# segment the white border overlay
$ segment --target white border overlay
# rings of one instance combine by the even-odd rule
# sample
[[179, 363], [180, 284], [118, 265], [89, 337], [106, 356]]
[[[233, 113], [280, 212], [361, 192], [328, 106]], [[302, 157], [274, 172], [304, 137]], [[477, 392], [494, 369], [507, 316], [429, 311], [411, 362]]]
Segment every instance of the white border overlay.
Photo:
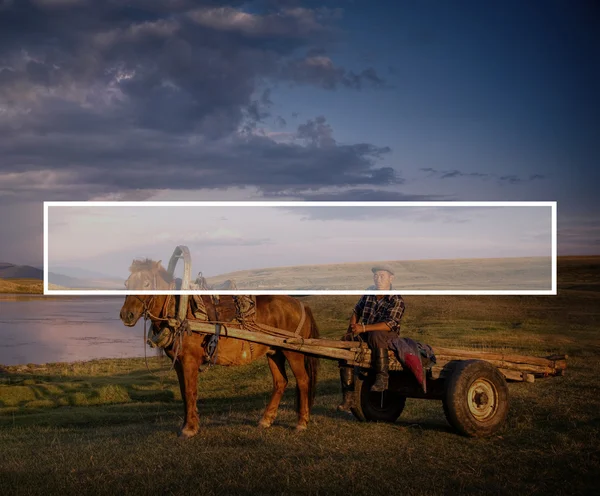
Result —
[[[486, 201], [477, 202], [473, 201], [447, 201], [417, 202], [383, 201], [379, 202], [367, 201], [350, 202], [346, 201], [233, 201], [117, 201], [45, 201], [43, 205], [44, 257], [44, 295], [76, 295], [103, 296], [120, 295], [124, 296], [132, 294], [141, 295], [181, 295], [185, 294], [254, 295], [352, 295], [377, 294], [386, 295], [391, 294], [414, 295], [557, 295], [557, 201], [548, 202]], [[413, 290], [375, 291], [355, 290], [233, 290], [120, 290], [50, 290], [48, 286], [48, 207], [203, 207], [233, 207], [407, 207], [551, 207], [552, 267], [552, 288], [548, 290]]]

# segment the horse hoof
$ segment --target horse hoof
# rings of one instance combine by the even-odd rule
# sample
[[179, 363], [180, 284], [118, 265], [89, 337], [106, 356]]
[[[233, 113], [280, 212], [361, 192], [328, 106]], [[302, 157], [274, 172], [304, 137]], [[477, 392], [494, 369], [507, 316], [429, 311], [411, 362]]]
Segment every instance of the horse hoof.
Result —
[[270, 428], [272, 424], [272, 422], [263, 419], [259, 422], [258, 426], [259, 428], [266, 429]]
[[193, 437], [198, 434], [198, 430], [186, 429], [182, 429], [179, 433], [178, 437], [181, 439], [189, 439]]
[[307, 425], [302, 424], [300, 424], [295, 427], [296, 432], [303, 432], [307, 430]]

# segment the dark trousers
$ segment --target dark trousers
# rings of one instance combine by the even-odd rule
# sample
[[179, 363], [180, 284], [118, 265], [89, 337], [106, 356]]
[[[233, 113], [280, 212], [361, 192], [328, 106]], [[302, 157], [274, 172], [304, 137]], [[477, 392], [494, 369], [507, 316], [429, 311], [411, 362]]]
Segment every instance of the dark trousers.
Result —
[[[391, 331], [372, 331], [359, 334], [360, 338], [364, 341], [366, 341], [370, 349], [375, 349], [382, 348], [387, 349], [391, 340], [398, 336], [397, 334]], [[354, 341], [359, 339], [351, 334], [347, 334], [343, 336], [342, 340], [347, 341]]]

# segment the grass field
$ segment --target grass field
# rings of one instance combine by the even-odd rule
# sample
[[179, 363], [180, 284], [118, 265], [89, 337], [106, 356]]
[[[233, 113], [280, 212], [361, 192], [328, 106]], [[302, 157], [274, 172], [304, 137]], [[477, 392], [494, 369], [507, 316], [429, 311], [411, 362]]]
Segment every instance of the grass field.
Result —
[[[448, 427], [439, 402], [409, 399], [404, 413], [395, 424], [364, 424], [334, 410], [340, 395], [336, 362], [321, 360], [318, 394], [308, 432], [295, 433], [293, 379], [283, 401], [278, 420], [267, 432], [255, 427], [270, 395], [270, 375], [264, 360], [243, 367], [211, 369], [200, 377], [201, 434], [186, 442], [175, 437], [183, 413], [175, 377], [162, 357], [151, 357], [149, 373], [141, 359], [109, 360], [80, 363], [9, 367], [0, 372], [0, 494], [111, 494], [123, 492], [137, 494], [529, 494], [580, 494], [596, 492], [600, 469], [600, 257], [559, 259], [559, 296], [528, 297], [408, 297], [403, 334], [433, 345], [489, 349], [507, 349], [538, 356], [561, 352], [569, 355], [566, 376], [510, 385], [511, 407], [506, 427], [494, 438], [482, 440], [462, 438]], [[346, 325], [355, 297], [307, 297], [305, 301], [313, 308], [324, 337], [335, 337]]]
[[43, 281], [38, 279], [0, 279], [0, 293], [30, 294], [43, 294]]
[[[43, 294], [43, 281], [38, 279], [27, 279], [23, 278], [11, 279], [4, 279], [0, 278], [0, 294]], [[49, 284], [49, 289], [53, 289], [57, 290], [66, 288], [53, 284]]]

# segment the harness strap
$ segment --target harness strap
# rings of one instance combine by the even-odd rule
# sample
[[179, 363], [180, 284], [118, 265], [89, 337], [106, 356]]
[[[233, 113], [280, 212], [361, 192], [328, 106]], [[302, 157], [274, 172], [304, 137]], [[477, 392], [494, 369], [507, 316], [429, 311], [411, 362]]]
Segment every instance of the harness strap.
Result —
[[222, 326], [219, 320], [220, 317], [218, 311], [219, 295], [212, 295], [212, 301], [214, 310], [215, 320], [215, 334], [210, 337], [206, 349], [209, 365], [212, 361], [212, 363], [216, 364], [218, 353], [218, 343], [221, 331]]
[[294, 334], [297, 336], [299, 335], [301, 331], [306, 319], [306, 314], [305, 307], [303, 303], [304, 302], [299, 301], [299, 302], [301, 309], [301, 318]]

